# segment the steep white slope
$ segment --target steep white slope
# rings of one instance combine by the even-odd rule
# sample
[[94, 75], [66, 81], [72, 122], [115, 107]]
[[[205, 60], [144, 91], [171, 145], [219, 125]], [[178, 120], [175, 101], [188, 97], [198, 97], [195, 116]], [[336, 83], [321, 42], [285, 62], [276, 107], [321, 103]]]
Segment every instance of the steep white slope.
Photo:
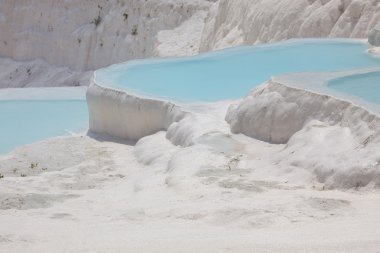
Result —
[[205, 51], [243, 44], [253, 44], [277, 41], [291, 38], [314, 37], [345, 37], [366, 38], [369, 32], [380, 20], [380, 2], [377, 0], [253, 0], [236, 0], [232, 1], [226, 0], [220, 0], [212, 9], [208, 17], [203, 35], [201, 46], [201, 51]]
[[68, 67], [78, 70], [85, 70], [94, 69], [115, 63], [131, 59], [149, 57], [153, 55], [157, 33], [162, 30], [172, 29], [176, 27], [200, 10], [207, 10], [210, 3], [205, 0], [152, 0], [148, 1], [136, 0], [76, 0], [56, 1], [34, 0], [5, 0], [0, 2], [0, 56], [11, 58], [15, 60], [27, 60], [42, 59], [51, 64]]
[[[149, 57], [156, 55], [164, 56], [168, 55], [193, 54], [198, 52], [199, 41], [202, 36], [201, 50], [203, 51], [245, 43], [250, 44], [281, 40], [297, 37], [356, 37], [365, 38], [370, 30], [380, 21], [380, 3], [376, 0], [296, 0], [292, 1], [286, 0], [239, 0], [233, 1], [221, 0], [217, 2], [209, 0], [152, 0], [148, 1], [132, 0], [109, 0], [79, 1], [5, 0], [0, 3], [0, 56], [7, 57], [16, 60], [29, 60], [42, 59], [53, 65], [69, 67], [76, 70], [89, 70], [131, 59]], [[202, 32], [206, 12], [209, 12], [205, 28]], [[212, 10], [208, 11], [213, 2]]]

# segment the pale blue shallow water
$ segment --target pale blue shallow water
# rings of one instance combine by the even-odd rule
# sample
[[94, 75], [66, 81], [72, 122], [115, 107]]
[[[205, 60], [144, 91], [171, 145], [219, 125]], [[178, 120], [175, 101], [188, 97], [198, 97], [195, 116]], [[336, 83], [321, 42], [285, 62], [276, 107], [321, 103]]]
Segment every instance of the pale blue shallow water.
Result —
[[337, 90], [344, 93], [354, 95], [372, 103], [380, 104], [380, 72], [374, 72], [370, 73], [355, 75], [336, 79], [329, 82], [328, 86], [333, 89]]
[[297, 40], [260, 46], [242, 47], [214, 52], [192, 57], [155, 60], [148, 60], [132, 61], [115, 65], [96, 71], [96, 82], [99, 84], [154, 97], [168, 98], [179, 101], [213, 101], [240, 98], [245, 96], [251, 89], [267, 80], [272, 76], [283, 74], [299, 72], [310, 72], [337, 71], [380, 66], [380, 59], [373, 57], [367, 53], [367, 44], [359, 42], [344, 40]]
[[88, 129], [88, 112], [85, 100], [29, 100], [0, 100], [0, 154], [6, 153], [18, 146], [42, 140], [47, 138], [56, 136], [67, 135], [71, 132], [77, 133]]

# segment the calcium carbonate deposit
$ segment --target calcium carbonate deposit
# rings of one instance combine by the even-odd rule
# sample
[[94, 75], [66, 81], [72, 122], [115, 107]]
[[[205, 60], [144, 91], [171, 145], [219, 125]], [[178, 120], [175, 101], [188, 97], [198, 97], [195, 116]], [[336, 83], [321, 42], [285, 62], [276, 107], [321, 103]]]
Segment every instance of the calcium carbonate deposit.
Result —
[[[0, 158], [0, 252], [12, 253], [123, 252], [293, 252], [379, 252], [380, 246], [380, 114], [378, 76], [380, 70], [377, 25], [380, 21], [380, 2], [376, 0], [90, 0], [2, 0], [0, 8], [0, 153], [6, 141], [22, 140], [12, 151], [4, 150]], [[136, 61], [143, 65], [142, 75], [135, 79], [133, 69], [112, 73], [119, 66], [129, 66], [137, 62], [125, 63], [94, 72], [109, 65], [142, 58], [184, 56], [233, 46], [259, 44], [290, 39], [311, 37], [339, 37], [350, 38], [337, 42], [356, 46], [320, 53], [301, 49], [278, 60], [279, 51], [274, 50], [270, 61], [264, 56], [225, 65], [220, 75], [212, 66], [224, 65], [215, 57], [225, 51], [187, 58], [160, 60], [160, 74], [178, 70], [171, 76], [153, 75], [152, 60]], [[181, 76], [187, 83], [188, 95], [211, 96], [217, 99], [197, 101], [193, 97], [187, 102], [168, 95], [128, 89], [129, 80], [159, 80], [158, 90], [166, 84], [162, 80], [174, 80], [181, 87]], [[221, 77], [244, 65], [246, 77], [239, 76], [233, 86], [242, 89], [235, 93], [226, 91], [216, 84], [210, 90], [203, 80], [234, 81]], [[129, 74], [123, 86], [115, 86], [111, 77], [115, 74]], [[252, 77], [252, 86], [249, 85], [249, 66], [258, 66], [251, 73], [261, 73], [259, 67], [265, 66], [265, 75]], [[188, 72], [188, 66], [203, 66], [206, 60], [211, 72]], [[84, 120], [89, 116], [89, 131], [71, 131]], [[70, 102], [55, 109], [56, 101], [77, 101], [81, 107], [72, 107]], [[298, 59], [305, 63], [297, 70], [292, 62]], [[45, 88], [51, 86], [90, 86], [69, 88], [65, 87]], [[36, 133], [42, 134], [33, 139], [23, 138]], [[164, 64], [175, 61], [171, 69]], [[327, 56], [331, 61], [316, 61]], [[89, 111], [84, 106], [84, 91]], [[228, 48], [227, 53], [240, 51]], [[259, 51], [272, 46], [263, 45]], [[192, 87], [191, 80], [199, 80]], [[51, 135], [49, 129], [58, 130]], [[14, 89], [8, 88], [43, 87]]]

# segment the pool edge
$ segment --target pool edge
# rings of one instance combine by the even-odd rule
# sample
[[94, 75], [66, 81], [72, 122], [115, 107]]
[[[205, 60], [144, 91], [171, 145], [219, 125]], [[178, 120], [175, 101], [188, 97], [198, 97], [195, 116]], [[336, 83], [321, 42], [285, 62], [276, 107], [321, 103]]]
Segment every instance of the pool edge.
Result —
[[96, 133], [107, 134], [119, 138], [133, 140], [135, 141], [159, 131], [167, 130], [172, 123], [177, 122], [186, 117], [189, 113], [184, 111], [181, 107], [171, 102], [150, 98], [145, 98], [119, 90], [112, 88], [106, 87], [96, 83], [93, 77], [87, 90], [86, 97], [89, 113], [89, 130]]

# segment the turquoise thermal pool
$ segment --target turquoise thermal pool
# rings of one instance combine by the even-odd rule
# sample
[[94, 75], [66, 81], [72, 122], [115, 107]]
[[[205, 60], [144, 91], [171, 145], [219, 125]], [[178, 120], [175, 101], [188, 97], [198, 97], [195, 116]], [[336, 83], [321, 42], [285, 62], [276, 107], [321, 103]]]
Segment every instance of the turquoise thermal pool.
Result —
[[365, 100], [373, 103], [380, 104], [380, 71], [378, 72], [374, 72], [362, 74], [353, 75], [335, 79], [329, 82], [328, 86], [333, 89], [341, 92], [359, 97]]
[[326, 39], [308, 40], [295, 40], [259, 46], [233, 48], [199, 55], [191, 57], [132, 61], [115, 65], [96, 71], [95, 76], [95, 82], [100, 85], [127, 91], [135, 94], [155, 97], [172, 99], [178, 101], [216, 101], [220, 100], [242, 98], [253, 88], [269, 79], [273, 76], [298, 72], [326, 72], [339, 71], [380, 66], [380, 59], [372, 56], [367, 51], [367, 44], [358, 41], [346, 40], [330, 40]]
[[20, 145], [27, 144], [45, 139], [51, 137], [64, 135], [68, 135], [74, 132], [76, 133], [84, 131], [88, 128], [88, 112], [86, 103], [83, 92], [83, 99], [59, 99], [47, 100], [50, 98], [40, 99], [35, 99], [29, 100], [24, 98], [18, 99], [5, 99], [0, 96], [0, 154], [6, 153]]

